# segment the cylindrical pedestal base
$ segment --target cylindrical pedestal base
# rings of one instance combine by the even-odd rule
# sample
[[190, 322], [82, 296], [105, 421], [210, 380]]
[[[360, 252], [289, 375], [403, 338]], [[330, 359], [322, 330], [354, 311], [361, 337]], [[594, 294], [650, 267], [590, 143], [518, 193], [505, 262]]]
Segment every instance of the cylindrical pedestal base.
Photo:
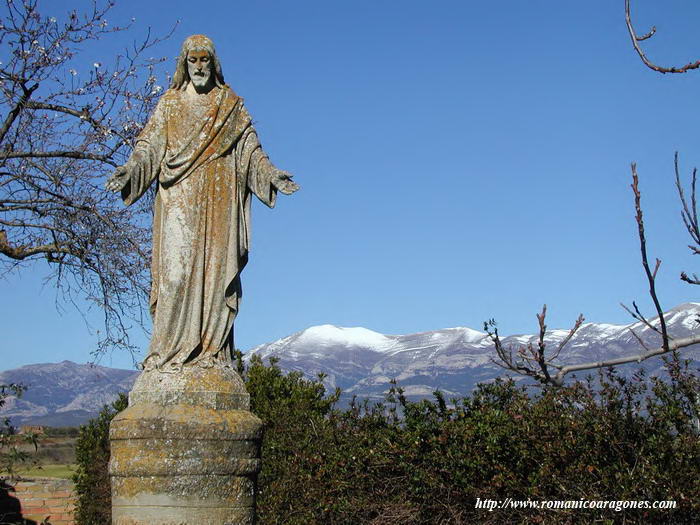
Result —
[[177, 374], [168, 374], [152, 371], [142, 373], [130, 394], [130, 406], [114, 418], [110, 427], [112, 499], [112, 525], [252, 525], [255, 520], [255, 491], [257, 474], [260, 469], [260, 446], [262, 422], [248, 410], [249, 398], [239, 376], [229, 367], [220, 367], [205, 369], [190, 367]]

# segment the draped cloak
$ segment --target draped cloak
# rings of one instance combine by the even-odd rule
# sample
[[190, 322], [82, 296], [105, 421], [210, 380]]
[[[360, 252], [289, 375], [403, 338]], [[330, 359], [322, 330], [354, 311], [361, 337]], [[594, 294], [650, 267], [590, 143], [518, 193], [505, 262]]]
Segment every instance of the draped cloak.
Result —
[[191, 94], [171, 89], [162, 96], [151, 118], [138, 138], [134, 151], [126, 165], [130, 180], [121, 192], [125, 204], [130, 205], [142, 196], [151, 184], [157, 183], [154, 213], [150, 308], [153, 321], [153, 332], [144, 368], [177, 371], [186, 363], [209, 368], [217, 363], [229, 363], [231, 358], [231, 333], [241, 297], [240, 274], [248, 261], [251, 195], [255, 195], [270, 208], [275, 205], [276, 189], [271, 183], [274, 169], [263, 151], [242, 100], [228, 86], [214, 88], [207, 94]]

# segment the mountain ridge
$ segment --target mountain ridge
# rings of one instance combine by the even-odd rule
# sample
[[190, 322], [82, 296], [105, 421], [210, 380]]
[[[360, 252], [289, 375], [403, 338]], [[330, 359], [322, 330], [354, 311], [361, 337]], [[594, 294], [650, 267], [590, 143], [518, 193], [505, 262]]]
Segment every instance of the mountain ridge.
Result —
[[[437, 388], [453, 398], [467, 394], [480, 382], [490, 381], [506, 372], [492, 361], [495, 356], [493, 343], [485, 333], [464, 326], [403, 335], [386, 335], [361, 327], [339, 327], [332, 325], [317, 325], [252, 349], [243, 357], [248, 363], [254, 354], [266, 361], [271, 357], [279, 359], [278, 364], [284, 371], [299, 371], [314, 380], [320, 372], [325, 375], [323, 382], [328, 390], [340, 388], [345, 400], [354, 396], [381, 400], [395, 378], [407, 397], [417, 399], [431, 396]], [[29, 388], [20, 399], [10, 397], [0, 414], [11, 417], [14, 424], [44, 424], [55, 426], [80, 424], [95, 416], [103, 405], [114, 400], [118, 394], [129, 390], [140, 371], [64, 362], [33, 364], [0, 373], [0, 384], [21, 383]], [[570, 364], [613, 358], [640, 352], [639, 337], [648, 347], [659, 346], [659, 336], [641, 322], [624, 325], [584, 323], [561, 354], [561, 361]], [[685, 303], [667, 311], [665, 317], [671, 335], [683, 337], [700, 331], [700, 303]], [[504, 345], [515, 347], [538, 341], [536, 334], [516, 334], [501, 338]], [[546, 332], [546, 344], [557, 344], [568, 334], [569, 330], [556, 329]], [[663, 374], [662, 359], [654, 358], [642, 364], [650, 374]], [[700, 365], [700, 344], [683, 350], [682, 355]], [[632, 373], [636, 365], [619, 368], [624, 373]]]
[[[257, 346], [247, 353], [245, 358], [248, 362], [253, 355], [258, 355], [264, 360], [273, 357], [279, 360], [277, 365], [286, 370], [298, 370], [313, 378], [320, 372], [325, 375], [324, 384], [328, 389], [341, 388], [344, 394], [381, 399], [388, 388], [392, 379], [398, 380], [408, 397], [426, 397], [438, 388], [451, 395], [465, 395], [479, 382], [491, 380], [505, 371], [492, 361], [495, 356], [493, 343], [486, 333], [464, 327], [451, 328], [405, 335], [379, 335], [393, 342], [391, 346], [385, 346], [379, 351], [367, 345], [334, 345], [327, 340], [325, 345], [307, 344], [309, 333], [315, 326], [273, 342]], [[641, 321], [624, 325], [616, 325], [604, 323], [584, 323], [561, 354], [562, 362], [574, 364], [638, 353], [642, 350], [637, 337], [650, 347], [661, 345], [659, 336]], [[700, 303], [687, 302], [668, 310], [664, 315], [671, 334], [682, 338], [699, 329]], [[501, 338], [503, 345], [515, 347], [537, 342], [537, 334], [516, 334]], [[547, 332], [545, 339], [546, 344], [558, 343], [569, 334], [569, 330], [555, 329]], [[659, 359], [643, 364], [650, 373], [660, 373], [664, 363]], [[684, 351], [696, 360], [700, 359], [700, 352], [696, 347]]]

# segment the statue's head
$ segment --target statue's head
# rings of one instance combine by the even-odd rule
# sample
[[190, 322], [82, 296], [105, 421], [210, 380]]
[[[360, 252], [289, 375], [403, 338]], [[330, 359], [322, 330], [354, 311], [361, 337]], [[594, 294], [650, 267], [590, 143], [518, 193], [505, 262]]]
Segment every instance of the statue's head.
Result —
[[220, 63], [216, 54], [213, 43], [209, 38], [203, 35], [191, 35], [183, 43], [171, 84], [172, 89], [185, 89], [191, 81], [196, 88], [203, 88], [209, 84], [221, 87], [225, 85]]

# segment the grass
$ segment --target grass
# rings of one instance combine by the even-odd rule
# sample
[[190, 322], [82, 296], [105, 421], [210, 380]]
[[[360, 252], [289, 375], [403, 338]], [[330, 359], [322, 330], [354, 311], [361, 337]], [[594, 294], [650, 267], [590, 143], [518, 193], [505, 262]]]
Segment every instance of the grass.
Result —
[[38, 477], [56, 478], [67, 479], [71, 479], [75, 471], [76, 465], [74, 464], [63, 465], [59, 464], [48, 464], [40, 467], [34, 466], [27, 468], [20, 468], [15, 471], [20, 476], [25, 478]]
[[[12, 447], [28, 456], [26, 463], [15, 463], [15, 474], [24, 478], [50, 478], [71, 479], [76, 469], [75, 461], [75, 446], [76, 438], [71, 436], [50, 437], [41, 435], [37, 437], [38, 444], [37, 448], [31, 443], [24, 442], [23, 436], [13, 436], [16, 440], [11, 443]], [[7, 476], [7, 473], [0, 470], [0, 477]]]

